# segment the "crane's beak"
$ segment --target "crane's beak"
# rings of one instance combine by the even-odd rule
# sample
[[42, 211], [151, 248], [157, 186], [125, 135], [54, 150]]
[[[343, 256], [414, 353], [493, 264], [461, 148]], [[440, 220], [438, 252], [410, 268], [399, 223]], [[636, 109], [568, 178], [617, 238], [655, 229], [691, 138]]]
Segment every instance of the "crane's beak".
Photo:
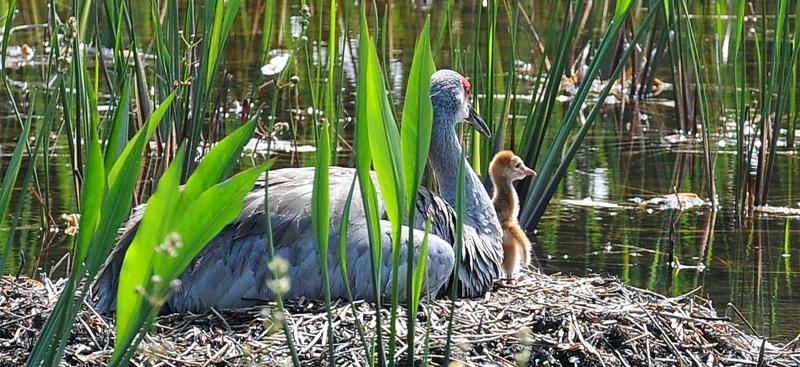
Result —
[[472, 126], [478, 132], [482, 135], [487, 138], [491, 138], [491, 133], [488, 127], [485, 122], [481, 117], [475, 110], [470, 107], [469, 110], [469, 115], [466, 120], [468, 124]]

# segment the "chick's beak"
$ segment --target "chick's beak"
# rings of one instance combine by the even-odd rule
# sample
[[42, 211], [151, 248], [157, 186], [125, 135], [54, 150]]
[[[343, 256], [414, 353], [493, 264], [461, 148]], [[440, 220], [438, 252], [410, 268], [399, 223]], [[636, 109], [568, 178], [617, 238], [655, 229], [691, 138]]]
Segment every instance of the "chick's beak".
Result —
[[525, 175], [528, 176], [536, 176], [537, 173], [533, 170], [529, 168], [525, 167], [524, 170]]
[[475, 110], [470, 107], [469, 110], [469, 115], [466, 120], [468, 124], [472, 126], [478, 132], [482, 135], [487, 138], [491, 138], [491, 133], [488, 127], [485, 122]]

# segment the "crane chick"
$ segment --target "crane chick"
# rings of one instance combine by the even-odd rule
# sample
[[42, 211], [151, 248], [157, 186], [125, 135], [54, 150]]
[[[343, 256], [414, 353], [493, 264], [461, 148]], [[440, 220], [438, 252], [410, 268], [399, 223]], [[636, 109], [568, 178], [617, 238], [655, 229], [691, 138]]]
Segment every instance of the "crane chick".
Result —
[[530, 263], [530, 242], [518, 222], [519, 205], [518, 196], [513, 186], [513, 182], [536, 174], [536, 172], [526, 166], [520, 157], [515, 155], [511, 151], [505, 150], [497, 153], [491, 162], [489, 168], [489, 173], [494, 186], [493, 204], [503, 231], [503, 247], [504, 253], [503, 268], [506, 274], [506, 283], [512, 283], [512, 275]]

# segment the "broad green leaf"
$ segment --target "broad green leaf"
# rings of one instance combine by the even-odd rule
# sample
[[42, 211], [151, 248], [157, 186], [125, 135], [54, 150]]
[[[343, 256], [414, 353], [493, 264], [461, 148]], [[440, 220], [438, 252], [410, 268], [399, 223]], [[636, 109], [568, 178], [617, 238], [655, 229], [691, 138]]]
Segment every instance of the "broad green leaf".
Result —
[[226, 171], [237, 161], [244, 146], [253, 135], [256, 127], [256, 121], [252, 120], [237, 129], [215, 145], [212, 148], [204, 157], [188, 180], [182, 192], [181, 207], [185, 208], [188, 202], [192, 201], [203, 192], [213, 185], [221, 181]]
[[[401, 135], [404, 181], [405, 210], [409, 214], [406, 223], [414, 223], [414, 215], [416, 204], [417, 191], [421, 182], [429, 151], [433, 118], [432, 104], [430, 97], [431, 77], [435, 70], [434, 63], [430, 47], [430, 18], [428, 17], [416, 45], [404, 102], [403, 117], [401, 129]], [[406, 300], [409, 305], [407, 319], [407, 343], [410, 350], [414, 350], [415, 326], [415, 316], [422, 285], [415, 287], [416, 277], [424, 272], [427, 249], [427, 243], [423, 244], [420, 264], [414, 264], [414, 230], [412, 226], [408, 226], [407, 260], [406, 279], [408, 292]]]
[[[357, 81], [356, 106], [357, 111], [356, 118], [356, 143], [355, 148], [357, 173], [367, 225], [370, 244], [370, 253], [373, 294], [377, 307], [380, 307], [383, 295], [381, 275], [382, 259], [382, 252], [381, 233], [378, 210], [377, 195], [371, 175], [372, 154], [371, 154], [369, 130], [371, 129], [367, 120], [371, 119], [367, 86], [369, 75], [366, 61], [370, 52], [370, 41], [365, 12], [365, 8], [362, 3], [360, 20], [359, 63]], [[380, 322], [381, 314], [376, 312], [376, 339], [377, 359], [383, 361], [384, 356]], [[372, 360], [372, 354], [368, 359]]]
[[157, 246], [163, 243], [175, 219], [175, 210], [179, 197], [179, 187], [182, 167], [186, 148], [185, 144], [180, 149], [171, 165], [160, 179], [155, 192], [150, 199], [135, 236], [126, 253], [120, 273], [117, 298], [116, 322], [117, 328], [117, 338], [115, 342], [115, 351], [113, 359], [117, 359], [125, 352], [140, 328], [143, 321], [141, 317], [143, 304], [146, 300], [141, 292], [151, 280], [153, 262], [156, 257], [165, 255], [157, 252]]
[[[318, 245], [319, 253], [318, 253], [323, 281], [323, 285], [326, 307], [330, 314], [330, 282], [328, 277], [329, 249], [330, 204], [329, 173], [331, 156], [330, 149], [330, 126], [329, 122], [325, 121], [319, 131], [319, 144], [316, 151], [316, 157], [311, 206], [312, 212], [312, 222], [314, 237]], [[340, 234], [340, 236], [346, 236], [346, 234]], [[329, 318], [328, 323], [333, 321]]]
[[402, 183], [404, 182], [401, 146], [399, 133], [397, 129], [386, 94], [384, 79], [374, 44], [370, 39], [366, 59], [361, 59], [362, 67], [366, 69], [367, 77], [365, 81], [367, 115], [367, 120], [359, 123], [369, 125], [368, 131], [370, 144], [370, 151], [380, 187], [389, 218], [392, 223], [402, 223], [403, 218], [401, 214], [404, 196]]
[[[138, 176], [138, 164], [141, 160], [141, 156], [145, 145], [156, 131], [158, 125], [176, 96], [174, 92], [167, 97], [151, 115], [143, 127], [134, 136], [122, 152], [113, 167], [109, 172], [109, 187], [115, 186], [120, 179], [127, 179], [124, 182], [132, 175]], [[132, 170], [134, 165], [137, 169]]]
[[[370, 117], [368, 105], [367, 79], [368, 75], [366, 63], [361, 61], [358, 71], [356, 102], [357, 113], [356, 120], [356, 163], [359, 185], [362, 195], [362, 199], [367, 221], [372, 258], [373, 286], [380, 288], [380, 279], [378, 278], [382, 261], [381, 237], [377, 199], [377, 195], [371, 175], [372, 158], [369, 133], [370, 127], [368, 121]], [[369, 53], [369, 34], [366, 21], [366, 17], [362, 8], [361, 23], [361, 30], [359, 52], [359, 60], [366, 60]], [[381, 290], [377, 290], [377, 295], [381, 294]], [[380, 296], [376, 297], [380, 301]]]
[[94, 234], [91, 247], [88, 253], [95, 253], [87, 258], [93, 262], [90, 271], [92, 276], [98, 271], [116, 237], [116, 232], [120, 225], [128, 216], [131, 204], [131, 199], [139, 173], [145, 144], [150, 140], [162, 118], [175, 98], [174, 92], [154, 111], [142, 129], [134, 135], [133, 139], [128, 143], [110, 171], [107, 180], [108, 191], [104, 199], [101, 211], [103, 214], [98, 223], [97, 230]]
[[406, 176], [405, 186], [406, 209], [410, 212], [414, 210], [417, 191], [421, 182], [429, 151], [433, 118], [432, 102], [430, 98], [431, 76], [436, 71], [430, 48], [430, 19], [428, 19], [420, 35], [416, 45], [404, 102], [401, 135], [404, 172]]
[[89, 137], [86, 143], [88, 145], [87, 150], [86, 163], [81, 197], [82, 201], [81, 220], [75, 257], [75, 263], [82, 263], [88, 253], [91, 237], [95, 231], [101, 217], [101, 208], [107, 192], [106, 181], [106, 172], [97, 132], [97, 126], [90, 127]]
[[368, 129], [370, 144], [370, 150], [387, 214], [390, 220], [392, 228], [391, 314], [388, 355], [393, 356], [396, 343], [396, 319], [399, 294], [399, 286], [398, 281], [401, 250], [401, 229], [404, 218], [405, 205], [404, 198], [404, 178], [400, 136], [395, 122], [385, 86], [387, 85], [379, 62], [376, 49], [372, 40], [368, 38], [366, 58], [361, 58], [361, 68], [366, 68], [365, 91], [366, 108], [368, 121], [363, 120], [357, 123], [370, 125]]
[[191, 262], [198, 253], [226, 226], [240, 214], [244, 198], [252, 189], [259, 176], [270, 167], [271, 161], [238, 173], [227, 180], [210, 188], [201, 194], [182, 211], [183, 215], [177, 218], [174, 227], [174, 232], [180, 235], [183, 245], [178, 251], [178, 256], [165, 258], [163, 266], [159, 267], [157, 262], [154, 274], [160, 274], [166, 283], [177, 277]]
[[[88, 228], [79, 232], [75, 257], [75, 262], [81, 264], [87, 255], [92, 234], [95, 230], [100, 218], [102, 205], [107, 190], [106, 183], [106, 172], [98, 135], [99, 123], [99, 116], [97, 110], [97, 100], [93, 88], [86, 88], [86, 99], [89, 104], [87, 108], [90, 116], [89, 136], [86, 142], [87, 146], [87, 154], [81, 198], [82, 202], [81, 221], [81, 226]], [[85, 84], [89, 84], [88, 75], [84, 74]]]

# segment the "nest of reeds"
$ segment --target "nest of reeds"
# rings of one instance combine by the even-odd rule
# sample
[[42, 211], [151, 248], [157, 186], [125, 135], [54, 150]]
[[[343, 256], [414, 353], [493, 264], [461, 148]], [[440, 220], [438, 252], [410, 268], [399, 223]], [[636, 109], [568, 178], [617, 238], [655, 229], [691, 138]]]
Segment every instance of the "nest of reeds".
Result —
[[[742, 329], [725, 316], [718, 315], [709, 302], [694, 293], [672, 298], [624, 285], [616, 278], [551, 276], [530, 272], [514, 287], [498, 287], [483, 298], [457, 301], [452, 334], [451, 359], [468, 365], [631, 366], [796, 366], [800, 364], [800, 352], [798, 339], [782, 345], [772, 343]], [[138, 366], [176, 366], [287, 365], [291, 362], [281, 322], [287, 322], [303, 365], [328, 365], [327, 313], [321, 302], [302, 300], [288, 302], [286, 317], [280, 317], [271, 305], [240, 310], [160, 316], [152, 333], [146, 337], [132, 363]], [[0, 280], [0, 366], [23, 365], [58, 295], [62, 282], [4, 279]], [[333, 308], [334, 347], [337, 366], [366, 366], [364, 341], [373, 340], [375, 327], [375, 308], [366, 302], [355, 302], [355, 311], [348, 302], [338, 301]], [[87, 304], [78, 316], [64, 359], [67, 365], [103, 365], [112, 353], [114, 336], [113, 319], [98, 315]], [[444, 360], [450, 300], [437, 300], [421, 305], [417, 318], [417, 349], [415, 364], [420, 365], [428, 339], [430, 365], [441, 365]], [[398, 311], [398, 357], [407, 360], [405, 308]], [[381, 309], [383, 320], [388, 323], [389, 310]], [[385, 342], [390, 327], [383, 325]]]

